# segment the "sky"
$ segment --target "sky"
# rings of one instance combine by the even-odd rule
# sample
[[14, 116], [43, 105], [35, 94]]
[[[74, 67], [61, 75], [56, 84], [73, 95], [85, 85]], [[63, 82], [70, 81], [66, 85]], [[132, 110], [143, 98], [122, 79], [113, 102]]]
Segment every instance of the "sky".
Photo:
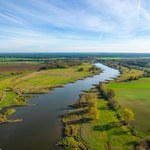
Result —
[[150, 53], [150, 0], [0, 0], [0, 52], [129, 52], [146, 53]]

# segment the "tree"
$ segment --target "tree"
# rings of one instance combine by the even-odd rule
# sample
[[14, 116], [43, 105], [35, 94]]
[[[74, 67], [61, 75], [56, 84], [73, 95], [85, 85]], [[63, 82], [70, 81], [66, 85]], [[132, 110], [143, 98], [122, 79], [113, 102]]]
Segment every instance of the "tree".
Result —
[[117, 110], [119, 107], [119, 105], [117, 101], [115, 100], [109, 100], [108, 105], [110, 109]]
[[99, 119], [100, 114], [99, 116], [99, 110], [95, 107], [91, 107], [89, 111], [89, 113], [90, 119], [95, 120]]
[[108, 89], [107, 92], [106, 99], [108, 100], [112, 99], [115, 95], [115, 94], [114, 90], [110, 89]]
[[107, 91], [106, 84], [102, 82], [103, 83], [99, 83], [99, 88], [102, 98], [106, 99], [107, 93]]
[[96, 94], [90, 93], [82, 93], [81, 95], [80, 93], [80, 97], [79, 104], [81, 106], [85, 106], [94, 105], [90, 103], [95, 103], [96, 99]]
[[123, 111], [123, 117], [126, 124], [127, 124], [135, 119], [134, 118], [135, 115], [132, 110], [131, 110], [127, 108], [126, 107]]
[[81, 67], [81, 69], [80, 67], [77, 71], [81, 72], [85, 70]]

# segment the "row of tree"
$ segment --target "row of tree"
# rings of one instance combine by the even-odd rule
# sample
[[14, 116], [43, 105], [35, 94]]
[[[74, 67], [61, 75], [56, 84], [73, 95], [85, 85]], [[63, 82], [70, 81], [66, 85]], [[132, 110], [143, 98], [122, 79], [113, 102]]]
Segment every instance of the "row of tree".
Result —
[[88, 107], [88, 113], [89, 119], [94, 120], [99, 119], [99, 115], [100, 117], [99, 112], [99, 111], [97, 107], [97, 98], [96, 94], [92, 93], [84, 93], [80, 95], [79, 103], [80, 107]]
[[57, 69], [61, 68], [64, 68], [76, 66], [82, 65], [82, 61], [78, 60], [64, 60], [62, 61], [58, 60], [56, 61], [50, 61], [45, 63], [47, 64], [39, 69], [41, 70], [54, 69], [59, 68]]
[[150, 70], [144, 70], [144, 72], [143, 76], [146, 77], [150, 77]]
[[[114, 90], [110, 89], [108, 89], [105, 83], [99, 83], [99, 88], [101, 97], [106, 100], [108, 100], [108, 106], [109, 108], [114, 110], [116, 111], [121, 107], [118, 102], [114, 99], [115, 95], [115, 94]], [[123, 110], [121, 115], [118, 114], [119, 117], [118, 117], [124, 125], [126, 125], [130, 123], [130, 122], [134, 120], [134, 114], [132, 110], [128, 108], [127, 108], [123, 109]]]

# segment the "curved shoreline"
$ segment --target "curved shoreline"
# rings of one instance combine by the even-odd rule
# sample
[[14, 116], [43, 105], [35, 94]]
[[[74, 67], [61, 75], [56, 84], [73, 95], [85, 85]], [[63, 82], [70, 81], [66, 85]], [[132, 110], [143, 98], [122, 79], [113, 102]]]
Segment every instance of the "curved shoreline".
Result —
[[[73, 146], [77, 145], [76, 146], [75, 148], [79, 149], [77, 148], [85, 149], [89, 150], [89, 146], [87, 142], [83, 139], [81, 131], [82, 130], [82, 126], [86, 123], [90, 122], [92, 120], [88, 120], [88, 122], [86, 116], [85, 119], [82, 115], [82, 112], [80, 112], [80, 108], [84, 108], [84, 104], [83, 106], [78, 106], [80, 99], [81, 101], [81, 96], [75, 103], [68, 105], [69, 108], [72, 108], [66, 114], [62, 116], [61, 120], [63, 127], [63, 136], [61, 140], [59, 142], [58, 140], [58, 145], [62, 146], [64, 149], [69, 148], [67, 149], [74, 148], [71, 146], [75, 145]], [[98, 85], [99, 84], [94, 84], [92, 88], [87, 91], [83, 90], [82, 93], [83, 94], [94, 94], [98, 95], [99, 91], [97, 91]], [[81, 120], [79, 124], [74, 123], [68, 124], [68, 122], [73, 122], [71, 121], [76, 115], [75, 119], [81, 115]], [[109, 83], [111, 81], [116, 79], [120, 74], [120, 73], [114, 77], [110, 78], [109, 80], [105, 80], [105, 82]], [[74, 131], [72, 130], [76, 130], [77, 133], [73, 133]], [[68, 117], [68, 116], [72, 116], [73, 117]], [[113, 69], [115, 68], [110, 67]], [[96, 101], [98, 100], [97, 98]], [[78, 112], [77, 114], [75, 113]], [[73, 145], [71, 144], [74, 143]], [[76, 127], [77, 126], [79, 127]]]
[[[24, 104], [16, 104], [2, 108], [0, 111], [1, 114], [4, 114], [4, 112], [11, 108], [16, 109], [18, 107], [26, 106], [30, 106], [32, 105], [28, 103], [29, 100], [36, 95], [47, 94], [56, 89], [57, 88], [62, 88], [66, 85], [70, 83], [74, 83], [78, 81], [79, 80], [83, 80], [89, 77], [92, 77], [102, 72], [102, 69], [101, 71], [99, 67], [98, 70], [96, 70], [93, 74], [85, 76], [85, 77], [77, 79], [73, 81], [68, 82], [64, 84], [55, 86], [48, 88], [45, 89], [46, 92], [36, 92], [24, 94], [20, 95], [21, 97], [22, 95], [25, 100], [26, 101], [22, 103]], [[0, 125], [6, 123], [10, 123], [10, 122], [12, 123], [17, 121], [18, 123], [18, 120], [22, 120], [21, 121], [24, 119], [19, 119], [11, 120], [11, 116], [15, 113], [11, 114], [5, 118], [5, 114], [4, 116], [4, 122], [2, 121], [1, 123], [0, 121]], [[30, 94], [30, 96], [26, 96], [29, 94]], [[93, 66], [92, 64], [91, 66]]]
[[[95, 84], [101, 81], [108, 79], [112, 80], [111, 77], [113, 77], [119, 73], [118, 71], [101, 64], [98, 66], [105, 70], [99, 75], [95, 75], [94, 77], [90, 78], [87, 77], [86, 79], [77, 81], [74, 83], [70, 83], [66, 85], [62, 88], [57, 88], [51, 92], [47, 94], [42, 94], [35, 98], [32, 98], [28, 101], [32, 104], [37, 103], [35, 104], [37, 105], [26, 108], [28, 107], [17, 107], [17, 113], [15, 113], [12, 117], [12, 119], [16, 118], [21, 117], [25, 120], [24, 121], [19, 123], [7, 124], [0, 126], [0, 131], [1, 135], [0, 139], [2, 147], [3, 148], [7, 147], [11, 147], [12, 150], [17, 150], [21, 149], [23, 150], [32, 148], [29, 146], [32, 146], [34, 150], [35, 149], [40, 150], [43, 148], [45, 150], [49, 147], [51, 148], [49, 149], [62, 149], [59, 147], [55, 148], [54, 144], [62, 137], [61, 131], [62, 129], [62, 125], [60, 125], [60, 115], [62, 115], [62, 110], [66, 110], [68, 109], [67, 104], [75, 102], [78, 98], [78, 96], [82, 91], [83, 90], [87, 90], [91, 88]], [[11, 140], [8, 144], [7, 139], [8, 139], [12, 138], [13, 136], [13, 140]], [[26, 141], [26, 145], [23, 144], [22, 138]], [[32, 132], [28, 134], [27, 133], [31, 130], [32, 130]], [[8, 136], [8, 138], [6, 139], [4, 135]], [[29, 142], [33, 144], [28, 145]], [[11, 128], [11, 130], [7, 130]], [[20, 138], [20, 134], [22, 135]], [[42, 148], [40, 147], [42, 144]], [[16, 143], [17, 141], [18, 145]]]

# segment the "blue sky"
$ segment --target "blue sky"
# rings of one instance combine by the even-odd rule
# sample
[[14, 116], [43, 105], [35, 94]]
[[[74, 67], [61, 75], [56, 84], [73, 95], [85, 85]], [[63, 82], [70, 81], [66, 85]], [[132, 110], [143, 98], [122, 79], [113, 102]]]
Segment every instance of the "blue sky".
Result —
[[23, 0], [0, 0], [0, 52], [145, 52], [150, 53], [150, 0]]

